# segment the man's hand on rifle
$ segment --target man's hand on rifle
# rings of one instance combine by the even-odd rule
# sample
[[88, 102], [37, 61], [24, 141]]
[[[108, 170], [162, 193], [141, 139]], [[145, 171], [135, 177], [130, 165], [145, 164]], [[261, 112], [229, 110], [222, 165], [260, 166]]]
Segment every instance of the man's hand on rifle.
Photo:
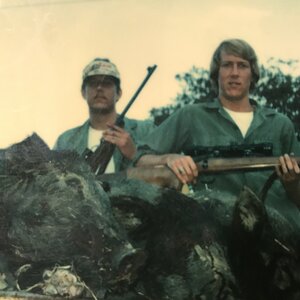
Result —
[[278, 176], [286, 190], [287, 193], [290, 199], [300, 208], [300, 169], [297, 162], [293, 157], [293, 155], [290, 155], [286, 154], [284, 155], [279, 157], [280, 165], [276, 167], [276, 171]]
[[284, 182], [289, 182], [298, 181], [300, 178], [300, 169], [298, 165], [296, 160], [291, 156], [287, 154], [284, 155], [279, 157], [280, 164], [281, 165], [276, 167], [276, 171], [279, 178]]
[[111, 143], [116, 145], [124, 156], [128, 159], [132, 159], [134, 156], [136, 152], [136, 147], [129, 133], [122, 128], [115, 125], [109, 124], [107, 124], [107, 125], [109, 129], [108, 129], [103, 132], [103, 138], [107, 141]]
[[173, 171], [180, 181], [184, 184], [190, 183], [195, 181], [195, 179], [198, 175], [198, 171], [197, 166], [193, 160], [191, 156], [185, 156], [177, 154], [168, 154], [166, 162], [168, 167]]

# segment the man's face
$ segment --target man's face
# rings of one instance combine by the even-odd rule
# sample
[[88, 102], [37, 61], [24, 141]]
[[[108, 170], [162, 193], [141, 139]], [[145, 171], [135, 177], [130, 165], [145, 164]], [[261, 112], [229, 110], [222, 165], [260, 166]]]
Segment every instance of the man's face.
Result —
[[221, 55], [221, 61], [219, 71], [218, 81], [219, 89], [219, 96], [224, 98], [230, 101], [239, 101], [245, 99], [245, 97], [248, 97], [252, 76], [250, 64], [247, 60], [231, 54], [228, 54], [222, 50]]
[[88, 105], [90, 110], [94, 112], [109, 113], [115, 110], [115, 105], [121, 96], [121, 91], [118, 92], [114, 80], [110, 76], [98, 75], [94, 75], [96, 76], [91, 76], [87, 78], [86, 84], [82, 94]]

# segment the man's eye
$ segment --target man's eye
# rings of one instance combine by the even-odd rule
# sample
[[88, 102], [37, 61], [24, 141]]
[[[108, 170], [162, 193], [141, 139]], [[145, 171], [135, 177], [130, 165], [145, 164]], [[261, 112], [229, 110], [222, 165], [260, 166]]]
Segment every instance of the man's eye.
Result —
[[113, 84], [113, 81], [109, 79], [105, 80], [103, 80], [102, 84], [108, 86]]
[[88, 84], [90, 87], [94, 87], [98, 85], [98, 82], [96, 81], [89, 81]]
[[244, 69], [249, 68], [249, 65], [245, 63], [241, 63], [237, 66], [240, 68]]
[[231, 65], [231, 64], [227, 62], [225, 62], [221, 64], [221, 67], [225, 67], [224, 68], [232, 66]]

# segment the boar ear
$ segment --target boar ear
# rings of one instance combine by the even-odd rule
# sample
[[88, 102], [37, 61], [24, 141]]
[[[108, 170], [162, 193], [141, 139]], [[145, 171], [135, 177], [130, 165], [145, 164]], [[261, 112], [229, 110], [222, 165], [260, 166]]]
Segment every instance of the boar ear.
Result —
[[264, 204], [256, 195], [251, 189], [245, 186], [241, 192], [236, 202], [233, 212], [232, 229], [234, 234], [237, 235], [234, 237], [245, 241], [246, 243], [253, 242], [261, 237], [262, 232], [267, 222], [267, 213]]

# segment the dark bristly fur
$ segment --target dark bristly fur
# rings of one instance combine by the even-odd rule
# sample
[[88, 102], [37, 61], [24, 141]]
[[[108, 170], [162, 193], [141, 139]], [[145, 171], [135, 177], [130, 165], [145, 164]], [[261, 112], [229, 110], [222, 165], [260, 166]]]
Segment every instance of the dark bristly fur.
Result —
[[[136, 180], [126, 178], [121, 174], [101, 176], [101, 183], [82, 159], [73, 152], [52, 152], [36, 134], [24, 141], [0, 152], [0, 251], [0, 272], [9, 275], [25, 264], [31, 264], [32, 268], [19, 277], [19, 284], [23, 287], [39, 282], [43, 269], [51, 269], [56, 264], [73, 266], [77, 273], [97, 295], [99, 299], [112, 300], [193, 300], [200, 299], [221, 300], [297, 300], [300, 294], [300, 236], [279, 213], [266, 206], [251, 190], [245, 188], [237, 199], [215, 191], [188, 196], [171, 189], [161, 188]], [[107, 187], [104, 192], [103, 185]]]

